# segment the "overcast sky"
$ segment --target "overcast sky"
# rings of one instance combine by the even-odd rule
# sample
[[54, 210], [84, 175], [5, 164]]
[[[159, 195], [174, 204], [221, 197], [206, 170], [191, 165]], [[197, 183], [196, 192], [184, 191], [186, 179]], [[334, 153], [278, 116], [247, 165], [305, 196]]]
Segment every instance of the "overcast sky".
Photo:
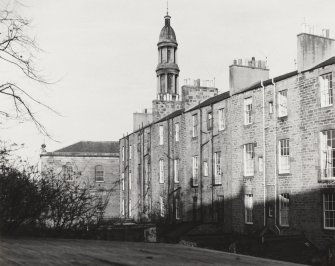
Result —
[[[28, 154], [37, 157], [40, 151], [40, 145], [45, 141], [49, 152], [82, 140], [119, 140], [125, 132], [132, 132], [132, 113], [150, 107], [156, 92], [157, 43], [160, 31], [164, 24], [164, 16], [166, 12], [166, 0], [20, 0], [25, 5], [13, 4], [17, 11], [25, 17], [32, 19], [30, 34], [34, 35], [39, 45], [44, 51], [40, 54], [38, 63], [44, 74], [50, 81], [58, 81], [49, 86], [42, 86], [29, 82], [22, 81], [27, 91], [62, 114], [58, 116], [40, 107], [34, 106], [36, 114], [52, 136], [58, 142], [42, 137], [31, 123], [5, 123], [0, 126], [0, 138], [26, 144]], [[221, 93], [229, 89], [228, 78], [228, 68], [234, 58], [246, 58], [267, 59], [271, 77], [294, 71], [294, 60], [296, 56], [296, 35], [301, 32], [303, 20], [315, 27], [315, 32], [324, 28], [330, 28], [332, 37], [335, 30], [335, 1], [331, 0], [279, 0], [236, 0], [232, 1], [218, 0], [169, 0], [169, 11], [172, 26], [176, 33], [178, 44], [178, 56], [180, 72], [180, 86], [186, 78], [207, 80], [215, 78], [217, 87]], [[0, 81], [13, 80], [20, 83], [22, 76], [0, 61]], [[0, 97], [0, 105], [6, 100]]]

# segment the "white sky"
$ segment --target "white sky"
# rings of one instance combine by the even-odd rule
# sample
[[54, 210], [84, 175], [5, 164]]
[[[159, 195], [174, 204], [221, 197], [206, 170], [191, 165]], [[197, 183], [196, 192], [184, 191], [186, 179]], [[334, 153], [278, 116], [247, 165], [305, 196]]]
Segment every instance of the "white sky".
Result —
[[[150, 107], [156, 92], [157, 41], [160, 31], [164, 24], [164, 16], [166, 12], [166, 0], [20, 0], [25, 6], [15, 5], [19, 12], [32, 20], [31, 32], [44, 52], [40, 54], [39, 63], [44, 75], [52, 81], [59, 80], [54, 85], [46, 86], [24, 82], [25, 89], [34, 96], [59, 111], [63, 116], [58, 116], [40, 107], [33, 107], [37, 115], [53, 137], [60, 142], [55, 142], [40, 135], [31, 123], [16, 124], [10, 123], [0, 126], [0, 138], [26, 144], [26, 154], [36, 159], [40, 151], [40, 145], [45, 141], [49, 152], [82, 140], [119, 140], [124, 132], [132, 132], [132, 113]], [[169, 11], [171, 24], [175, 31], [179, 45], [178, 56], [180, 70], [180, 86], [185, 78], [215, 79], [220, 92], [228, 90], [228, 67], [234, 58], [255, 58], [264, 60], [267, 56], [271, 76], [276, 76], [294, 70], [294, 60], [296, 56], [296, 35], [300, 33], [304, 19], [317, 29], [330, 28], [332, 33], [335, 29], [335, 1], [331, 0], [252, 0], [236, 0], [232, 1], [220, 0], [169, 0]], [[11, 79], [20, 83], [23, 77], [3, 62], [0, 62], [0, 83]], [[4, 103], [5, 98], [0, 98], [0, 104]]]

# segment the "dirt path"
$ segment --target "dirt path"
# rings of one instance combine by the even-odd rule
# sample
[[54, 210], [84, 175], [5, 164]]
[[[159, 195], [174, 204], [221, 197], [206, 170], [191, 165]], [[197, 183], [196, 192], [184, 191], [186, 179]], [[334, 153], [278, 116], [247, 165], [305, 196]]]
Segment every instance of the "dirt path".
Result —
[[247, 256], [233, 254], [204, 249], [188, 247], [181, 245], [177, 245], [160, 243], [156, 244], [148, 243], [81, 240], [55, 239], [0, 239], [0, 265], [83, 265], [183, 265], [262, 265], [267, 266], [276, 265], [298, 265], [288, 263]]

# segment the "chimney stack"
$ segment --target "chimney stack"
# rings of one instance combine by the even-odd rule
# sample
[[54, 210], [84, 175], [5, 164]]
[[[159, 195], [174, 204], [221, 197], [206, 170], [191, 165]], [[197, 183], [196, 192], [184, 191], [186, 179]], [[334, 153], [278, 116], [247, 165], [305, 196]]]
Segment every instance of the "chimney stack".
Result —
[[255, 57], [252, 57], [251, 60], [244, 60], [244, 64], [242, 59], [233, 60], [233, 64], [229, 67], [229, 76], [230, 94], [232, 95], [237, 93], [241, 91], [256, 82], [269, 79], [269, 70], [266, 66], [266, 62], [261, 60], [256, 61]]
[[329, 29], [322, 29], [322, 35], [316, 35], [308, 33], [302, 33], [297, 35], [297, 63], [298, 73], [309, 69], [334, 56], [335, 56], [335, 40], [329, 37], [330, 35]]

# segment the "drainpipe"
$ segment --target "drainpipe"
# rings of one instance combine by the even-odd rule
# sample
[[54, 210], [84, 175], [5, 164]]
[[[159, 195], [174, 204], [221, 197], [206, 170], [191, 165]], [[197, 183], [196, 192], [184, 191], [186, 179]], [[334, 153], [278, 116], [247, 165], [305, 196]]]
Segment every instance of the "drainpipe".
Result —
[[264, 219], [263, 224], [265, 228], [266, 224], [266, 149], [265, 144], [266, 146], [265, 131], [265, 88], [262, 80], [261, 83], [263, 94], [263, 106], [262, 110], [263, 112], [262, 116], [263, 122], [263, 188], [264, 192], [263, 196], [264, 210]]
[[214, 186], [215, 182], [214, 167], [214, 157], [213, 140], [214, 134], [213, 130], [214, 126], [213, 120], [214, 122], [213, 109], [213, 104], [211, 104], [212, 120], [211, 137], [211, 162], [212, 180], [212, 185], [211, 183], [212, 191], [212, 222], [214, 222]]
[[202, 223], [203, 221], [203, 197], [202, 193], [203, 187], [203, 177], [202, 172], [203, 174], [202, 166], [203, 162], [202, 161], [202, 133], [203, 135], [202, 126], [202, 108], [200, 108], [200, 127], [199, 144], [200, 150], [199, 159], [200, 163], [199, 167], [200, 181], [200, 218]]
[[[127, 133], [126, 144], [125, 153], [125, 157], [124, 159], [126, 164], [127, 170], [127, 193], [128, 197], [127, 202], [127, 217], [130, 218], [129, 215], [130, 193], [130, 184], [129, 175], [130, 171], [129, 156], [129, 136]], [[125, 211], [126, 213], [126, 210]]]
[[277, 110], [276, 91], [276, 83], [275, 85], [274, 80], [272, 77], [273, 93], [274, 101], [273, 106], [274, 104], [274, 121], [275, 131], [274, 129], [275, 135], [275, 139], [274, 137], [275, 143], [275, 159], [274, 163], [275, 167], [274, 171], [275, 179], [275, 189], [274, 194], [275, 192], [274, 207], [275, 227], [278, 231], [278, 232], [280, 236], [280, 229], [277, 225]]
[[[168, 148], [167, 146], [168, 152], [167, 158], [168, 162], [168, 218], [169, 222], [172, 222], [173, 217], [173, 213], [171, 216], [170, 195], [171, 178], [170, 173], [170, 120], [167, 119], [167, 128], [168, 126], [167, 133], [167, 140]], [[172, 208], [172, 214], [173, 212], [173, 206]]]
[[143, 122], [142, 125], [142, 159], [142, 163], [141, 161], [142, 169], [142, 177], [141, 181], [142, 181], [141, 187], [142, 191], [142, 200], [141, 217], [144, 217], [144, 211], [145, 193], [145, 156], [146, 152], [144, 152], [144, 148], [145, 134], [145, 128], [143, 126]]

